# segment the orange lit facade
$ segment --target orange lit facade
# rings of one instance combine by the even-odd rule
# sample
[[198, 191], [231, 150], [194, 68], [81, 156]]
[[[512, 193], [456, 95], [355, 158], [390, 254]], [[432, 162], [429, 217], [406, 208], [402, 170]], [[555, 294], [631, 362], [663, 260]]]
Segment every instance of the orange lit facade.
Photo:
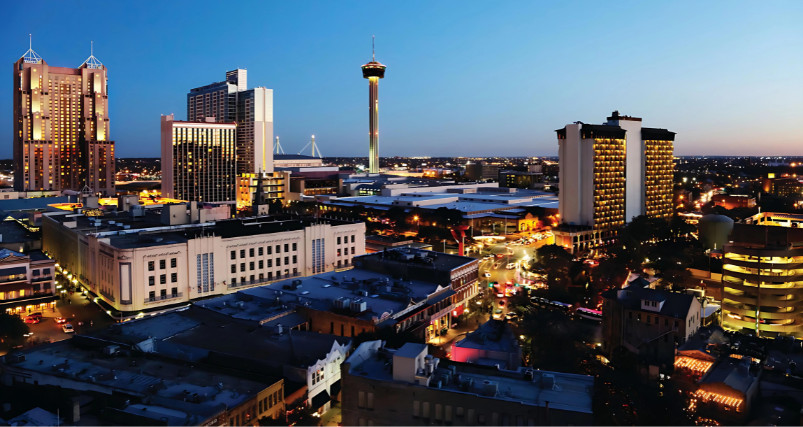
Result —
[[[673, 152], [674, 134], [667, 131], [662, 137], [660, 132], [656, 132], [654, 137], [666, 139], [652, 139], [644, 140], [645, 170], [645, 212], [648, 217], [670, 219], [674, 211], [672, 203], [674, 170]], [[642, 131], [642, 136], [650, 135], [645, 127]]]
[[594, 217], [593, 226], [595, 230], [604, 230], [623, 226], [625, 222], [625, 212], [624, 208], [625, 196], [625, 140], [616, 138], [596, 138], [594, 142]]
[[52, 67], [30, 50], [14, 64], [13, 112], [14, 116], [14, 186], [17, 191], [70, 190], [80, 190], [87, 187], [95, 194], [115, 195], [114, 182], [115, 165], [114, 142], [110, 141], [107, 82], [107, 69], [93, 55], [78, 68]]

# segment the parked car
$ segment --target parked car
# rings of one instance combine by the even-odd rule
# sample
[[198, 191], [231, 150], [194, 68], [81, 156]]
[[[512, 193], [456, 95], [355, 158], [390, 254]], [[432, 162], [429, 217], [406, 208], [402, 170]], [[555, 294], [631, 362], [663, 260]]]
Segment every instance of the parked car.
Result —
[[55, 322], [58, 324], [62, 324], [66, 323], [67, 319], [63, 317], [59, 317], [55, 319]]
[[484, 277], [489, 278], [491, 277], [491, 273], [487, 272], [485, 272], [484, 275]]
[[27, 324], [36, 324], [41, 322], [41, 317], [33, 316], [34, 315], [30, 315], [25, 317], [24, 322]]
[[73, 327], [71, 324], [67, 323], [66, 325], [65, 323], [62, 327], [63, 332], [68, 333], [73, 333], [74, 331]]

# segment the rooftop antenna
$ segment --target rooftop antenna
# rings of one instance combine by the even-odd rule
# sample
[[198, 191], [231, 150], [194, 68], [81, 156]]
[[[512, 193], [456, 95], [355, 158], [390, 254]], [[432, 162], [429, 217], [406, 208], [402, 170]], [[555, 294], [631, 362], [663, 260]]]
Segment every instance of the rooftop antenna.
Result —
[[279, 141], [279, 136], [276, 136], [275, 150], [275, 154], [285, 154], [284, 150]]
[[372, 61], [375, 62], [375, 36], [372, 36]]

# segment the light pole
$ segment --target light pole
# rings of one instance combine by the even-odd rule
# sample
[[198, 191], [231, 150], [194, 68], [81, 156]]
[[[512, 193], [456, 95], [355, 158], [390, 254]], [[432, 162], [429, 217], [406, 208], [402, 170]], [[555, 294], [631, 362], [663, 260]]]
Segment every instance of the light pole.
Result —
[[416, 233], [419, 233], [420, 227], [419, 215], [418, 217], [417, 215], [412, 218], [416, 221], [417, 225]]

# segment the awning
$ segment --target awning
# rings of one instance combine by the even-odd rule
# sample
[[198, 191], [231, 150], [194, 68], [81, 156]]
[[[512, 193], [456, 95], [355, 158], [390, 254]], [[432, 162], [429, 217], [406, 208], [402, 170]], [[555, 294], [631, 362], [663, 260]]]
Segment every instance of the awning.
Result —
[[27, 270], [26, 267], [14, 267], [10, 268], [0, 269], [0, 276], [8, 276], [15, 275], [26, 274]]
[[336, 382], [332, 384], [330, 388], [331, 394], [333, 396], [337, 396], [340, 392], [342, 387], [341, 380], [337, 380]]
[[313, 397], [311, 404], [311, 409], [317, 409], [323, 406], [331, 400], [329, 393], [325, 390]]

